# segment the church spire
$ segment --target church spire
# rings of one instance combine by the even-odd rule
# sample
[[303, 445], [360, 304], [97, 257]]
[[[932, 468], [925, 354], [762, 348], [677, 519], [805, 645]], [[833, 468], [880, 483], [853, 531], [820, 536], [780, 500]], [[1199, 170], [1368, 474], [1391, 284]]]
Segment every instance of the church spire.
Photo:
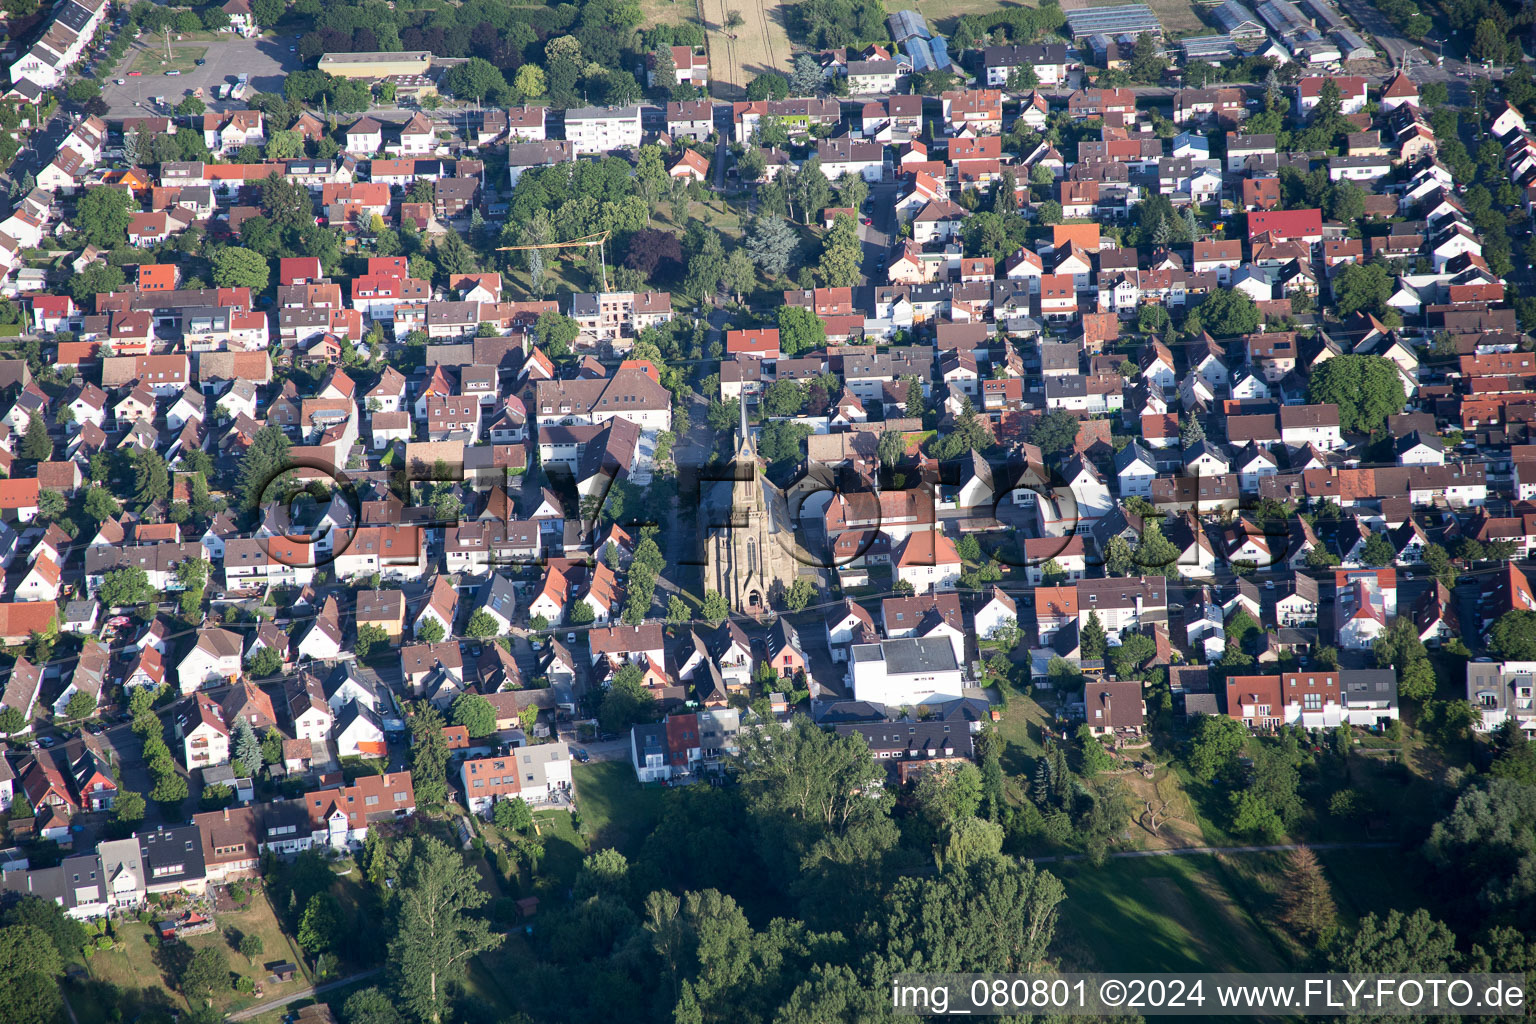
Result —
[[747, 417], [747, 405], [744, 393], [739, 400], [739, 415], [740, 419], [738, 444], [736, 449], [738, 458], [746, 457], [755, 460], [757, 455], [751, 435]]

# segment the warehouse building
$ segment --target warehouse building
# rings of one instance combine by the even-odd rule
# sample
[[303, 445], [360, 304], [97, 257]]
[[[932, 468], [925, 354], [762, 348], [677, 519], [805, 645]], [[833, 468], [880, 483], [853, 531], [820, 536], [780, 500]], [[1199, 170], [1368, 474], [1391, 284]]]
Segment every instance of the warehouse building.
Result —
[[431, 67], [433, 54], [429, 51], [404, 51], [400, 52], [353, 52], [327, 53], [322, 56], [318, 64], [318, 70], [340, 77], [354, 79], [381, 79], [396, 75], [425, 76]]

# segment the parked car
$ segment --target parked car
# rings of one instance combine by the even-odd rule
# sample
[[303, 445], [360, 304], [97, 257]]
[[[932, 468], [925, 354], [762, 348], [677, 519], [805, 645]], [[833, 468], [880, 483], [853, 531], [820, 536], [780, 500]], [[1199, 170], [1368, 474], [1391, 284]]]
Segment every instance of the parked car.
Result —
[[164, 72], [165, 76], [178, 76], [183, 73], [178, 69], [172, 69]]
[[138, 77], [142, 76], [142, 72], [138, 71], [128, 71], [128, 77]]

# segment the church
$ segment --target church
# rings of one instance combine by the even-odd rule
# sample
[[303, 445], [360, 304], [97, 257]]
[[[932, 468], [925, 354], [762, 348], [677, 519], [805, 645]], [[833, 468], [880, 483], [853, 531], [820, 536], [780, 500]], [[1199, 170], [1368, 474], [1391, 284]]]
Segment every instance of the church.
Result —
[[798, 569], [792, 552], [795, 542], [783, 494], [767, 478], [756, 451], [743, 402], [736, 452], [732, 465], [732, 492], [730, 509], [723, 525], [712, 527], [706, 548], [705, 587], [719, 591], [733, 610], [760, 618], [771, 613], [770, 602], [781, 597], [794, 581]]

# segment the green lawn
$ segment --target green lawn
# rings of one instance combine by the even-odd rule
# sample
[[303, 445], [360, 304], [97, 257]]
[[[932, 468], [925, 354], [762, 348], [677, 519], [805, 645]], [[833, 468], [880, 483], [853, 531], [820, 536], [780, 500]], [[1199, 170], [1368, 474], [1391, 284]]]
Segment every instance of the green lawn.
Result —
[[635, 778], [633, 769], [627, 760], [579, 764], [574, 767], [574, 780], [583, 833], [592, 848], [613, 846], [630, 855], [660, 816], [667, 791], [658, 786], [642, 786]]
[[1004, 771], [1010, 775], [1029, 776], [1033, 769], [1033, 760], [1046, 752], [1042, 741], [1049, 716], [1037, 702], [1014, 689], [1008, 695], [1007, 705], [996, 728], [1005, 745], [1001, 758]]
[[570, 814], [566, 809], [536, 812], [535, 819], [539, 835], [544, 837], [544, 857], [539, 869], [535, 893], [543, 900], [563, 895], [572, 884], [588, 851], [587, 839], [576, 831], [572, 824]]
[[205, 59], [209, 47], [194, 45], [172, 45], [171, 50], [171, 59], [166, 61], [163, 49], [150, 48], [139, 52], [134, 58], [130, 67], [147, 75], [164, 72], [170, 70], [190, 71], [195, 67], [197, 60]]
[[[125, 1001], [123, 1009], [130, 1018], [146, 1006], [186, 1008], [186, 1002], [175, 988], [175, 977], [186, 958], [206, 945], [225, 949], [232, 974], [248, 976], [265, 987], [261, 997], [240, 994], [231, 989], [214, 995], [215, 1003], [225, 1013], [286, 995], [309, 983], [302, 973], [287, 984], [270, 984], [265, 964], [285, 960], [302, 963], [274, 915], [264, 895], [257, 892], [243, 910], [216, 914], [216, 932], [189, 937], [184, 942], [162, 945], [155, 938], [151, 927], [131, 919], [119, 919], [113, 930], [118, 945], [109, 950], [99, 951], [85, 962], [93, 981], [113, 987]], [[233, 930], [261, 937], [264, 949], [253, 964], [232, 949], [226, 934]], [[81, 994], [72, 1000], [83, 1024], [94, 1022], [104, 1011], [94, 1008], [99, 1000], [79, 986], [71, 990]], [[168, 918], [180, 911], [164, 911]]]
[[1083, 961], [1071, 966], [1116, 971], [1279, 971], [1288, 968], [1287, 956], [1247, 907], [1234, 897], [1229, 874], [1209, 855], [1112, 860], [1097, 869], [1084, 862], [1044, 866], [1062, 877], [1068, 896], [1061, 909], [1061, 927], [1070, 959]]

